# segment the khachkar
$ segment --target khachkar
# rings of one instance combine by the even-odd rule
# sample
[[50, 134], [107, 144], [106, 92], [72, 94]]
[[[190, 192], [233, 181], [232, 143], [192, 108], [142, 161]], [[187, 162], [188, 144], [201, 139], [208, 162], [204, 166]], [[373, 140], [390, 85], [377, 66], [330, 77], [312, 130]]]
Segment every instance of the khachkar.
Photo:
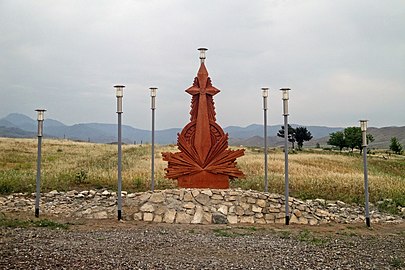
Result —
[[177, 145], [180, 152], [174, 153], [167, 152], [162, 154], [163, 160], [168, 161], [168, 167], [165, 169], [167, 178], [178, 180], [178, 186], [186, 188], [229, 188], [229, 178], [241, 178], [245, 175], [236, 167], [236, 159], [244, 155], [244, 149], [236, 150], [232, 150], [228, 149], [228, 136], [216, 122], [213, 96], [220, 92], [217, 88], [213, 87], [204, 63], [206, 48], [199, 48], [201, 64], [197, 75], [192, 86], [185, 91], [192, 95], [190, 116], [190, 121], [178, 135], [178, 141]]

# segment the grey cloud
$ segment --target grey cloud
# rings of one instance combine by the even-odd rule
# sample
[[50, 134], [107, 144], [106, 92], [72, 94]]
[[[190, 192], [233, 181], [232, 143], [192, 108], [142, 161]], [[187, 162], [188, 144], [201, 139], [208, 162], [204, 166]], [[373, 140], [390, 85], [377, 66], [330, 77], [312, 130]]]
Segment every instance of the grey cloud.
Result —
[[260, 87], [267, 86], [271, 88], [269, 104], [270, 108], [269, 122], [281, 123], [281, 102], [278, 87], [291, 86], [291, 121], [307, 125], [314, 124], [335, 126], [356, 125], [359, 117], [370, 118], [370, 126], [405, 125], [403, 100], [405, 96], [405, 4], [401, 1], [390, 1], [389, 5], [376, 0], [368, 1], [290, 1], [118, 1], [15, 1], [0, 2], [0, 93], [1, 97], [0, 116], [14, 111], [32, 115], [36, 106], [48, 107], [47, 115], [67, 123], [88, 122], [115, 122], [115, 100], [112, 86], [118, 82], [127, 85], [124, 96], [124, 120], [129, 124], [142, 128], [150, 128], [148, 87], [153, 85], [159, 87], [157, 117], [158, 128], [180, 127], [188, 121], [190, 96], [183, 91], [190, 86], [198, 68], [198, 46], [208, 46], [207, 66], [215, 86], [223, 91], [215, 97], [219, 121], [224, 125], [245, 125], [262, 122]]

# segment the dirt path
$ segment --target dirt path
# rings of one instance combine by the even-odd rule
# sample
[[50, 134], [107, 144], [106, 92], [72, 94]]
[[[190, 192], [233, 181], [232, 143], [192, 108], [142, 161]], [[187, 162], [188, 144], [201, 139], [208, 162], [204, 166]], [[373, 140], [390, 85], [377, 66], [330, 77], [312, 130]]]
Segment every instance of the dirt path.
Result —
[[32, 227], [22, 228], [9, 228], [4, 226], [0, 228], [0, 269], [405, 269], [405, 224], [387, 224], [383, 225], [373, 224], [370, 229], [361, 224], [351, 225], [336, 224], [317, 226], [280, 225], [250, 226], [155, 224], [140, 222], [119, 222], [115, 220], [58, 220], [59, 223], [69, 223], [69, 229], [57, 229]]

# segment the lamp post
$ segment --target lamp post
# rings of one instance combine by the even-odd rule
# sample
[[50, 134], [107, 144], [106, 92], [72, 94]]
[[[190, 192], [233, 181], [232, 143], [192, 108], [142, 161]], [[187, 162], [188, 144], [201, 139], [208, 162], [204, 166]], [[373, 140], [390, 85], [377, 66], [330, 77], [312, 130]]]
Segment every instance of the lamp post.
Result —
[[154, 176], [154, 151], [155, 131], [155, 112], [156, 106], [155, 101], [157, 90], [157, 88], [155, 87], [150, 87], [151, 101], [152, 121], [152, 140], [151, 159], [151, 191], [154, 192], [155, 181]]
[[36, 186], [36, 191], [35, 210], [35, 217], [39, 217], [39, 212], [40, 192], [40, 187], [41, 167], [41, 148], [43, 132], [43, 127], [44, 115], [45, 109], [38, 109], [34, 110], [37, 111], [38, 131], [37, 138], [38, 136], [38, 142], [37, 161], [37, 165]]
[[208, 49], [206, 48], [198, 48], [198, 49], [200, 52], [200, 58], [199, 56], [201, 63], [204, 63], [206, 58], [206, 55], [205, 54]]
[[288, 173], [288, 117], [289, 113], [288, 112], [289, 88], [281, 88], [282, 94], [283, 105], [284, 127], [284, 141], [285, 163], [285, 224], [289, 226], [289, 218], [290, 220], [289, 213], [289, 194]]
[[116, 91], [117, 103], [118, 125], [118, 200], [118, 220], [122, 219], [122, 186], [122, 173], [121, 175], [122, 167], [122, 126], [121, 128], [122, 122], [122, 114], [123, 112], [122, 107], [123, 89], [126, 87], [122, 85], [115, 85], [114, 87]]
[[362, 138], [363, 154], [364, 174], [364, 179], [365, 199], [365, 210], [366, 224], [369, 228], [370, 227], [369, 206], [369, 198], [368, 183], [368, 179], [367, 158], [367, 133], [366, 135], [367, 127], [367, 121], [369, 120], [360, 120], [360, 125], [362, 133]]
[[267, 136], [267, 106], [268, 88], [263, 87], [262, 89], [261, 87], [263, 100], [264, 121], [264, 178], [265, 188], [265, 192], [268, 192], [268, 165]]

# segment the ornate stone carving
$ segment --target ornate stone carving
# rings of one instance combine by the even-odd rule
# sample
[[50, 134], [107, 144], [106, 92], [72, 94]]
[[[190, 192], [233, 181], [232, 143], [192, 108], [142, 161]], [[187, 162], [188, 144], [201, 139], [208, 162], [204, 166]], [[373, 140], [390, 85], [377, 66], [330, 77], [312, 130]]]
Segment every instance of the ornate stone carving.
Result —
[[221, 91], [213, 86], [204, 63], [203, 58], [200, 67], [192, 86], [185, 91], [193, 96], [191, 102], [190, 121], [178, 135], [178, 141], [177, 145], [180, 152], [174, 153], [162, 153], [163, 160], [168, 161], [168, 167], [165, 169], [167, 178], [174, 179], [178, 179], [178, 186], [183, 187], [210, 188], [229, 188], [229, 178], [241, 178], [245, 175], [236, 167], [236, 159], [244, 155], [244, 149], [236, 150], [232, 150], [228, 149], [228, 136], [216, 122], [213, 96]]

